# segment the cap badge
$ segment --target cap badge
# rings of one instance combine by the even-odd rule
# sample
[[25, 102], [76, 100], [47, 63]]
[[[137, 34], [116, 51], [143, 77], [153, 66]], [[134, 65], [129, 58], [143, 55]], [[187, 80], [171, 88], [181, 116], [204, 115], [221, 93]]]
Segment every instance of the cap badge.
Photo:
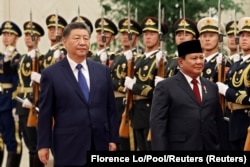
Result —
[[189, 25], [184, 18], [179, 24], [179, 26], [189, 26]]
[[8, 29], [12, 28], [12, 26], [10, 22], [6, 22], [4, 26], [4, 28], [10, 28]]
[[157, 23], [153, 22], [153, 20], [149, 18], [149, 20], [148, 18], [145, 24], [146, 25], [150, 25], [151, 26], [156, 24]]
[[110, 25], [105, 21], [107, 20], [103, 19], [99, 22], [99, 25], [104, 25], [105, 26]]

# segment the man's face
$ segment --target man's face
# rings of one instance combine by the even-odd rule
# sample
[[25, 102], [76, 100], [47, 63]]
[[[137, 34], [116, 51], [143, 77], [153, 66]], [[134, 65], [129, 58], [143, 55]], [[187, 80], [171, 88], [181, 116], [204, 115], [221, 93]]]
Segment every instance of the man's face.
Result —
[[32, 48], [33, 46], [37, 46], [38, 42], [40, 39], [40, 37], [36, 35], [33, 35], [33, 41], [32, 39], [32, 35], [29, 33], [25, 33], [25, 35], [24, 39], [25, 43], [28, 48]]
[[219, 38], [218, 33], [214, 32], [202, 32], [204, 33], [200, 34], [200, 38], [199, 38], [201, 43], [202, 49], [204, 49], [206, 51], [210, 51], [216, 49], [218, 46]]
[[203, 53], [190, 53], [192, 54], [187, 54], [185, 58], [181, 58], [181, 57], [178, 58], [178, 62], [179, 66], [184, 73], [189, 76], [193, 78], [195, 78], [201, 75], [202, 72], [204, 67], [204, 58]]
[[186, 30], [184, 34], [184, 31], [178, 31], [175, 36], [175, 41], [176, 45], [178, 45], [186, 41], [190, 41], [195, 39], [193, 35], [194, 34], [192, 34], [188, 32]]
[[65, 47], [67, 50], [67, 52], [70, 57], [79, 58], [87, 57], [87, 53], [89, 52], [90, 41], [90, 37], [88, 31], [85, 29], [72, 29], [68, 37], [64, 38], [63, 37], [63, 42]]
[[[49, 27], [48, 30], [48, 37], [50, 41], [56, 41], [56, 29], [53, 25], [52, 27]], [[63, 29], [64, 28], [58, 27], [57, 35], [61, 37], [62, 37]]]
[[[96, 33], [96, 37], [97, 43], [98, 45], [103, 47], [105, 44], [105, 42], [103, 42], [102, 37], [103, 36], [101, 32], [102, 31], [97, 31]], [[104, 31], [103, 35], [104, 33], [106, 40], [106, 45], [108, 46], [110, 44], [114, 37], [112, 33], [107, 31]]]
[[157, 48], [159, 45], [159, 36], [158, 32], [152, 31], [144, 31], [143, 34], [143, 39], [144, 45], [148, 48]]
[[239, 36], [239, 44], [242, 50], [245, 51], [250, 51], [250, 32], [242, 32]]
[[237, 49], [236, 43], [235, 42], [235, 38], [234, 34], [229, 34], [228, 36], [227, 45], [230, 50], [236, 51]]
[[2, 37], [3, 35], [2, 40], [4, 45], [6, 46], [10, 45], [15, 46], [18, 38], [14, 33], [4, 32], [3, 31]]
[[133, 47], [134, 46], [136, 45], [137, 35], [133, 33], [131, 33], [132, 35], [131, 34], [132, 38], [131, 41], [130, 41], [128, 36], [128, 32], [121, 32], [120, 35], [120, 41], [122, 46], [126, 48], [129, 48], [130, 46], [130, 42]]

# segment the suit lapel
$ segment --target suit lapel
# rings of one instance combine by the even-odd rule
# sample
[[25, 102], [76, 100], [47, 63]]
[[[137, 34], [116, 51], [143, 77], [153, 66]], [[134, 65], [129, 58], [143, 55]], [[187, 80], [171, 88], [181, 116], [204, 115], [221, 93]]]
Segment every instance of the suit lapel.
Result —
[[68, 61], [67, 58], [63, 58], [65, 59], [61, 60], [62, 67], [61, 70], [67, 80], [69, 84], [71, 84], [74, 89], [76, 91], [76, 95], [77, 93], [83, 101], [86, 102], [86, 100], [78, 83], [72, 71]]
[[179, 86], [183, 89], [183, 91], [191, 97], [191, 99], [193, 99], [199, 106], [199, 103], [196, 98], [194, 94], [192, 89], [191, 89], [190, 85], [183, 74], [180, 72], [179, 72], [176, 74], [177, 78], [178, 82], [177, 82]]

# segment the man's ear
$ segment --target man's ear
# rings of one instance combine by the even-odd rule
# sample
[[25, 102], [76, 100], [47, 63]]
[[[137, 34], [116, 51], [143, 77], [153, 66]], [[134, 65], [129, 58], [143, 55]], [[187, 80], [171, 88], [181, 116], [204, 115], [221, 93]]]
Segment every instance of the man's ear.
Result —
[[182, 67], [183, 65], [184, 58], [178, 57], [177, 60], [179, 67]]

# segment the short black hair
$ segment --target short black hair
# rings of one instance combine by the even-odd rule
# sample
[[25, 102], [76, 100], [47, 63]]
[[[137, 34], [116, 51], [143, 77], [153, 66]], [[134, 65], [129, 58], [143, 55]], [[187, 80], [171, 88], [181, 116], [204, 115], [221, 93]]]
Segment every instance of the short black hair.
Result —
[[84, 29], [88, 31], [90, 37], [91, 35], [91, 34], [88, 27], [84, 24], [81, 22], [73, 22], [69, 24], [65, 27], [65, 28], [63, 32], [63, 37], [68, 37], [71, 31], [75, 29]]

